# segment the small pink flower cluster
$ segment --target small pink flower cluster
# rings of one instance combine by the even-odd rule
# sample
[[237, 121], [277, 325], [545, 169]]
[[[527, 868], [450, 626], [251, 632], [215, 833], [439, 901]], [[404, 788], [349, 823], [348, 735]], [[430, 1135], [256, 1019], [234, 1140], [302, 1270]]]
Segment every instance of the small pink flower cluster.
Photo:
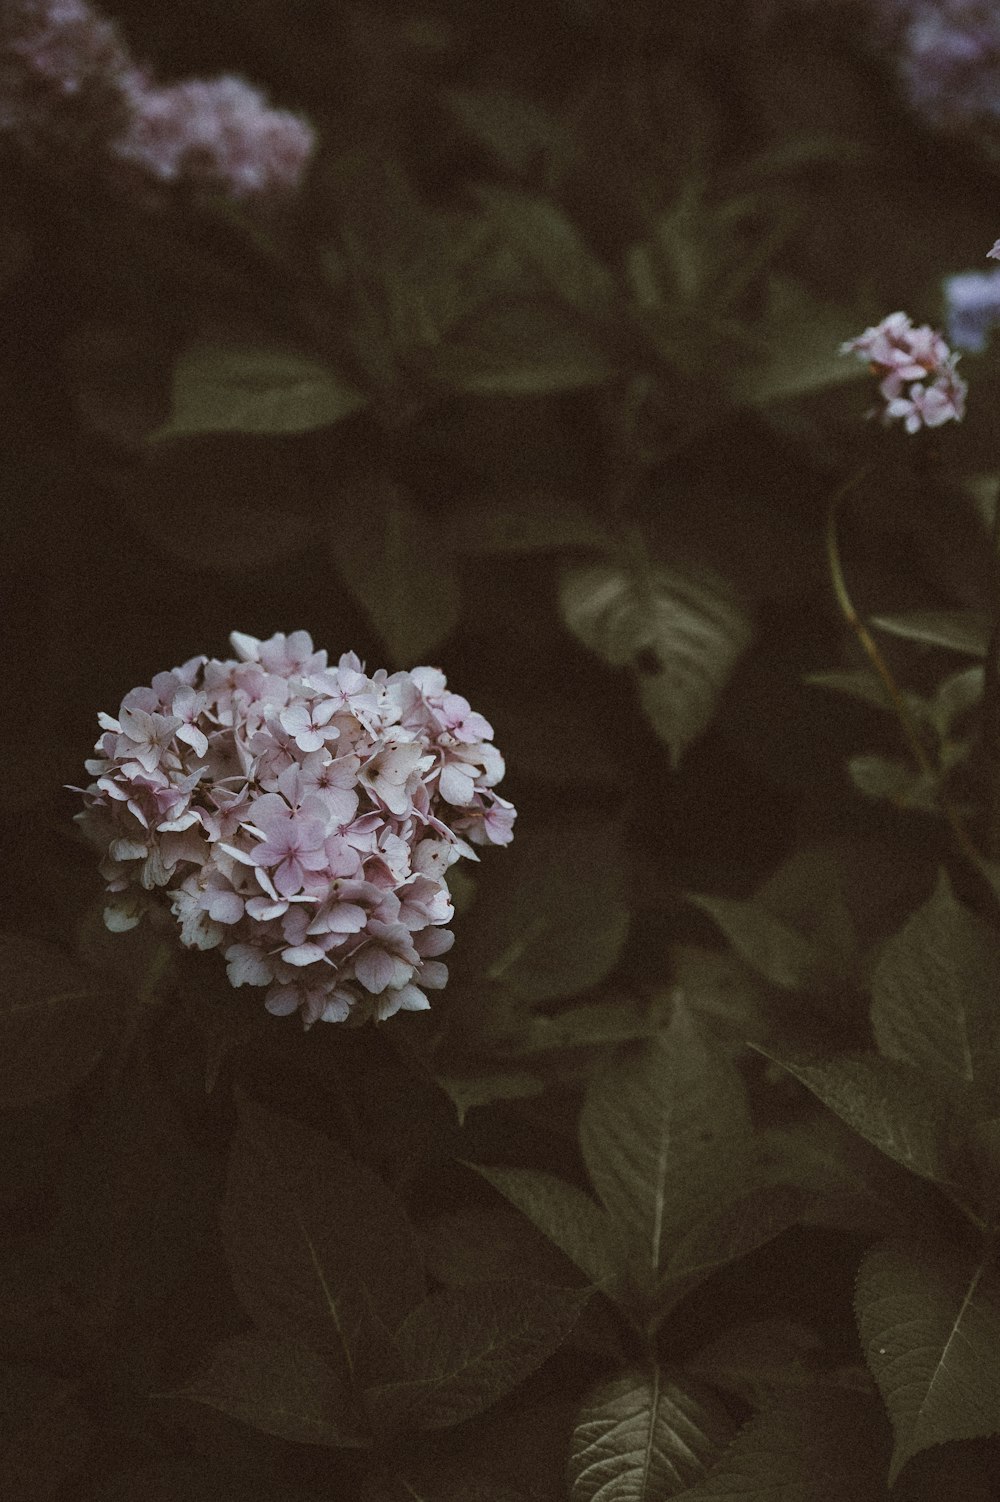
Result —
[[117, 719], [104, 714], [80, 821], [86, 836], [104, 852], [101, 870], [112, 896], [104, 917], [111, 929], [130, 929], [151, 905], [169, 903], [185, 946], [224, 949], [231, 984], [268, 986], [264, 1005], [277, 1016], [302, 1011], [303, 1022], [384, 1019], [398, 1011], [427, 1009], [425, 990], [444, 986], [448, 970], [439, 960], [454, 938], [444, 926], [454, 914], [445, 873], [461, 855], [477, 859], [471, 844], [509, 844], [516, 810], [493, 790], [505, 771], [489, 725], [432, 667], [368, 675], [353, 652], [331, 667], [304, 630], [263, 640], [233, 632], [237, 660], [193, 659], [124, 696]]
[[841, 346], [841, 354], [852, 353], [867, 363], [879, 378], [879, 391], [885, 402], [881, 415], [885, 423], [900, 419], [908, 433], [915, 433], [922, 427], [935, 428], [949, 420], [961, 421], [965, 410], [966, 384], [957, 374], [955, 366], [960, 356], [952, 351], [942, 336], [926, 325], [915, 328], [906, 313], [896, 312]]

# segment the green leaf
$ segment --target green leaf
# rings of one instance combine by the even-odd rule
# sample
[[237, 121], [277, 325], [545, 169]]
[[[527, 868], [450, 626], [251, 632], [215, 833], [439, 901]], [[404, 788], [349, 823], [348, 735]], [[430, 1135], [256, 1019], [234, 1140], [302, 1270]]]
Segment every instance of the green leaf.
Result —
[[456, 571], [429, 518], [423, 515], [404, 490], [376, 471], [361, 474], [330, 517], [329, 542], [332, 560], [342, 581], [369, 614], [395, 665], [411, 666], [439, 646], [459, 622], [460, 588]]
[[778, 1393], [812, 1386], [823, 1381], [825, 1375], [818, 1359], [823, 1343], [813, 1330], [791, 1320], [773, 1319], [739, 1324], [731, 1327], [686, 1360], [685, 1369], [694, 1375], [738, 1396], [756, 1408]]
[[427, 351], [423, 374], [457, 391], [497, 395], [534, 396], [603, 385], [618, 375], [618, 361], [563, 308], [506, 299], [478, 314], [464, 338], [459, 331], [449, 335], [447, 341]]
[[760, 331], [762, 352], [741, 363], [731, 385], [734, 397], [753, 406], [765, 406], [775, 402], [802, 398], [832, 387], [868, 377], [863, 363], [839, 354], [840, 345], [854, 333], [855, 317], [839, 308], [817, 302], [802, 284], [785, 278], [771, 277], [769, 304]]
[[69, 1092], [88, 1075], [124, 1024], [124, 1002], [114, 995], [114, 983], [70, 959], [63, 951], [41, 940], [8, 934], [0, 935], [0, 1109], [16, 1109]]
[[908, 1459], [929, 1446], [953, 1440], [971, 1439], [1000, 1432], [1000, 1380], [996, 1358], [1000, 1345], [1000, 1276], [990, 1251], [970, 1261], [955, 1249], [923, 1241], [888, 1240], [873, 1247], [863, 1259], [858, 1277], [855, 1302], [859, 1331], [867, 1360], [888, 1409], [895, 1437], [890, 1474], [891, 1485]]
[[254, 1428], [293, 1442], [333, 1447], [369, 1445], [370, 1438], [349, 1386], [316, 1352], [299, 1343], [269, 1339], [257, 1334], [226, 1339], [216, 1348], [206, 1369], [177, 1394], [217, 1409]]
[[502, 1169], [470, 1165], [571, 1259], [594, 1284], [606, 1290], [613, 1287], [620, 1275], [623, 1264], [623, 1250], [608, 1214], [578, 1187], [546, 1172], [520, 1168]]
[[996, 1086], [1000, 1048], [1000, 943], [985, 922], [956, 900], [946, 874], [943, 870], [932, 895], [885, 945], [873, 978], [872, 1024], [878, 1046], [885, 1055], [911, 1065], [928, 1075], [969, 1084]]
[[848, 760], [848, 771], [852, 782], [859, 792], [872, 799], [884, 799], [901, 808], [912, 808], [931, 811], [937, 808], [939, 778], [923, 771], [900, 759], [869, 755], [856, 755]]
[[302, 432], [334, 424], [364, 406], [365, 397], [325, 364], [309, 356], [283, 350], [199, 344], [181, 354], [175, 366], [171, 415], [166, 425], [151, 435], [151, 441], [209, 432], [238, 432], [268, 435]]
[[852, 670], [815, 672], [805, 675], [803, 680], [806, 684], [839, 692], [884, 711], [892, 711], [893, 707], [881, 679], [871, 669], [859, 668]]
[[568, 1466], [570, 1502], [660, 1502], [682, 1494], [703, 1476], [731, 1438], [735, 1427], [721, 1401], [701, 1384], [677, 1381], [655, 1367], [651, 1372], [635, 1369], [592, 1389], [582, 1403], [572, 1438]]
[[818, 954], [807, 938], [772, 913], [756, 898], [741, 900], [688, 893], [686, 899], [706, 913], [715, 921], [738, 954], [759, 974], [776, 985], [795, 990], [807, 982], [818, 966]]
[[824, 1060], [796, 1060], [781, 1058], [761, 1047], [760, 1051], [795, 1077], [854, 1130], [890, 1158], [916, 1174], [937, 1183], [949, 1182], [948, 1137], [954, 1111], [953, 1096], [924, 1079], [915, 1069], [872, 1053], [840, 1056]]
[[[531, 1281], [555, 1284], [567, 1283], [572, 1275], [565, 1253], [514, 1206], [516, 1202], [493, 1198], [489, 1204], [464, 1204], [421, 1221], [417, 1228], [429, 1276], [441, 1285], [456, 1287], [486, 1280], [523, 1277]], [[504, 1170], [485, 1170], [487, 1176], [491, 1171], [503, 1174]]]
[[496, 185], [481, 185], [476, 188], [476, 196], [484, 207], [486, 222], [492, 225], [526, 267], [539, 275], [546, 286], [568, 305], [595, 319], [613, 317], [619, 302], [618, 289], [609, 271], [586, 245], [578, 230], [558, 207], [550, 201]]
[[469, 90], [445, 90], [442, 95], [445, 103], [473, 139], [492, 153], [501, 166], [513, 173], [526, 173], [538, 157], [554, 152], [565, 153], [569, 148], [569, 139], [565, 128], [545, 113], [528, 98], [495, 88], [480, 87]]
[[748, 1421], [707, 1477], [683, 1495], [685, 1502], [876, 1502], [885, 1497], [884, 1437], [874, 1403], [858, 1394], [827, 1389], [818, 1392], [787, 1394]]
[[887, 633], [910, 640], [980, 657], [986, 657], [989, 643], [990, 625], [988, 613], [978, 611], [933, 611], [927, 610], [891, 616], [880, 616], [872, 618], [871, 624]]
[[518, 555], [573, 548], [605, 551], [609, 544], [607, 533], [587, 512], [552, 494], [542, 491], [513, 497], [502, 495], [468, 495], [446, 513], [441, 523], [441, 530], [450, 547], [458, 553], [476, 555]]
[[652, 1290], [676, 1246], [701, 1211], [724, 1195], [734, 1199], [742, 1188], [743, 1153], [752, 1130], [741, 1075], [729, 1059], [698, 1032], [686, 1010], [678, 1003], [669, 1027], [657, 1039], [622, 1054], [588, 1085], [580, 1118], [580, 1143], [592, 1184], [630, 1244], [638, 1271]]
[[222, 1223], [224, 1245], [238, 1298], [264, 1334], [301, 1341], [336, 1359], [348, 1375], [380, 1341], [379, 1322], [391, 1331], [422, 1298], [425, 1286], [418, 1242], [399, 1201], [367, 1167], [351, 1159], [333, 1140], [246, 1098], [239, 1100], [239, 1125], [234, 1136]]
[[571, 996], [599, 983], [617, 962], [625, 941], [629, 920], [625, 881], [625, 857], [621, 826], [612, 820], [539, 826], [520, 835], [491, 873], [485, 875], [476, 913], [483, 925], [469, 934], [463, 958], [491, 980], [499, 982], [525, 1002], [534, 1003]]
[[717, 1270], [739, 1260], [769, 1243], [801, 1220], [805, 1197], [801, 1191], [789, 1184], [760, 1186], [735, 1203], [714, 1211], [694, 1225], [673, 1247], [660, 1281], [656, 1312], [660, 1321], [684, 1297]]
[[530, 1098], [541, 1094], [545, 1087], [543, 1079], [524, 1071], [505, 1071], [461, 1076], [449, 1075], [437, 1076], [437, 1082], [450, 1098], [455, 1106], [460, 1127], [464, 1124], [468, 1109], [501, 1100]]
[[535, 1371], [564, 1342], [591, 1292], [518, 1280], [499, 1280], [443, 1289], [431, 1295], [409, 1315], [396, 1333], [397, 1379], [368, 1388], [364, 1396], [375, 1427], [384, 1431], [403, 1425], [408, 1428], [435, 1429], [450, 1427], [488, 1408]]
[[634, 569], [608, 562], [571, 568], [563, 576], [560, 593], [562, 614], [570, 631], [611, 667], [629, 666], [636, 676], [640, 699], [652, 726], [669, 747], [674, 764], [708, 726], [737, 661], [749, 645], [753, 632], [749, 618], [727, 582], [706, 570], [650, 562]]

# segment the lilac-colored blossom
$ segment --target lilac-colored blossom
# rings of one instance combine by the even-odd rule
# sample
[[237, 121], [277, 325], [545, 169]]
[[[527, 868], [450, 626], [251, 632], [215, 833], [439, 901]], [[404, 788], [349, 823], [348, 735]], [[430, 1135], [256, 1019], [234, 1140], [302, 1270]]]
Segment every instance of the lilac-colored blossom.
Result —
[[1000, 322], [1000, 270], [994, 271], [961, 271], [944, 279], [945, 314], [949, 340], [960, 349], [968, 350], [973, 354], [982, 354], [991, 330]]
[[[915, 433], [922, 427], [936, 427], [949, 420], [960, 421], [964, 415], [967, 386], [955, 369], [959, 355], [951, 350], [942, 335], [926, 325], [915, 328], [906, 313], [896, 311], [841, 346], [841, 353], [854, 355], [867, 363], [879, 380], [879, 392], [883, 400], [881, 415], [884, 424], [900, 419], [908, 433]], [[492, 809], [488, 811], [496, 832], [502, 827], [502, 816]], [[504, 843], [492, 836], [493, 843]]]
[[153, 906], [168, 907], [188, 948], [223, 949], [232, 986], [266, 986], [265, 1005], [275, 1016], [299, 1012], [307, 1028], [316, 1021], [383, 1020], [401, 1010], [427, 1009], [426, 992], [446, 984], [452, 905], [445, 873], [460, 857], [477, 858], [471, 844], [507, 844], [511, 836], [515, 810], [492, 790], [504, 771], [488, 722], [451, 691], [437, 668], [368, 675], [354, 654], [345, 654], [333, 669], [303, 631], [264, 640], [233, 633], [238, 661], [196, 658], [126, 695], [116, 717], [103, 713], [80, 820], [86, 836], [100, 848], [108, 895], [105, 922], [116, 931], [133, 927]]

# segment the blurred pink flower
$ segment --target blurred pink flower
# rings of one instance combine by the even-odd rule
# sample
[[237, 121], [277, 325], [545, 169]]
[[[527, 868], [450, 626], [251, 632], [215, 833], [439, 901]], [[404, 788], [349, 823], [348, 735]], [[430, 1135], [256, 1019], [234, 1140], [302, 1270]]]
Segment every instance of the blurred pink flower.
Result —
[[853, 354], [870, 365], [872, 371], [879, 379], [879, 392], [884, 402], [881, 414], [884, 423], [901, 420], [907, 432], [915, 433], [922, 427], [936, 427], [949, 420], [960, 421], [964, 415], [967, 386], [955, 369], [959, 355], [951, 351], [943, 336], [926, 325], [915, 328], [906, 313], [896, 311], [841, 346], [841, 354]]

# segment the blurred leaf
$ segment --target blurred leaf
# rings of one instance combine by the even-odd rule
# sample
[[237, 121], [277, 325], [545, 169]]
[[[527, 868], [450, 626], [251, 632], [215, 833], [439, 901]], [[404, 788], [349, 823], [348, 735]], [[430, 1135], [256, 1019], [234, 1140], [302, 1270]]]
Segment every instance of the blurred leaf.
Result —
[[773, 914], [756, 898], [741, 900], [688, 893], [685, 899], [706, 913], [715, 921], [738, 954], [757, 972], [775, 985], [794, 990], [806, 983], [817, 967], [818, 957], [814, 946], [801, 934]]
[[668, 746], [675, 765], [689, 745], [707, 729], [736, 662], [750, 643], [753, 625], [727, 583], [708, 571], [650, 562], [633, 570], [608, 562], [567, 569], [561, 584], [561, 609], [570, 631], [611, 667], [629, 666], [636, 675], [640, 698], [653, 727]]
[[871, 755], [859, 755], [849, 758], [848, 770], [852, 783], [864, 795], [873, 799], [884, 799], [901, 808], [912, 808], [930, 811], [937, 808], [937, 792], [940, 778], [932, 776], [902, 760]]
[[88, 1411], [74, 1383], [57, 1379], [43, 1395], [35, 1396], [25, 1410], [15, 1416], [6, 1411], [2, 1413], [3, 1438], [0, 1442], [0, 1495], [21, 1502], [58, 1502], [59, 1496], [66, 1497], [69, 1483], [79, 1484], [93, 1445], [93, 1428]]
[[872, 625], [895, 636], [984, 658], [988, 650], [990, 627], [988, 614], [977, 611], [931, 611], [927, 610], [891, 616], [878, 616], [871, 619]]
[[873, 670], [866, 668], [844, 671], [829, 671], [807, 674], [803, 681], [810, 685], [839, 692], [884, 711], [892, 711], [892, 705], [882, 681]]
[[419, 1246], [401, 1204], [371, 1170], [350, 1158], [336, 1142], [247, 1098], [239, 1100], [239, 1125], [234, 1136], [222, 1225], [224, 1243], [237, 1295], [259, 1328], [268, 1335], [302, 1341], [336, 1360], [350, 1376], [360, 1358], [377, 1353], [379, 1330], [371, 1311], [391, 1331], [423, 1297], [424, 1283]]
[[519, 1280], [500, 1280], [438, 1290], [409, 1315], [394, 1336], [399, 1362], [397, 1379], [366, 1390], [365, 1397], [375, 1428], [402, 1426], [433, 1430], [450, 1427], [491, 1406], [540, 1366], [564, 1342], [589, 1295], [589, 1290], [571, 1290]]
[[61, 950], [38, 939], [8, 934], [0, 935], [0, 1109], [17, 1109], [70, 1091], [89, 1074], [124, 1024], [125, 998], [115, 997], [113, 984], [71, 959]]
[[746, 1423], [708, 1476], [684, 1495], [684, 1502], [799, 1502], [878, 1502], [886, 1497], [884, 1443], [875, 1404], [860, 1395], [826, 1389], [817, 1393], [786, 1394]]
[[206, 1369], [177, 1394], [217, 1409], [254, 1428], [292, 1442], [328, 1446], [363, 1446], [371, 1443], [349, 1386], [317, 1353], [300, 1344], [251, 1335], [226, 1339], [216, 1348]]
[[439, 646], [458, 623], [460, 606], [459, 581], [451, 560], [429, 517], [423, 515], [404, 491], [379, 472], [366, 472], [351, 486], [331, 515], [328, 534], [331, 559], [342, 581], [369, 614], [397, 666], [411, 666]]
[[858, 1277], [855, 1302], [859, 1331], [866, 1357], [889, 1412], [896, 1438], [889, 1478], [891, 1485], [908, 1459], [928, 1446], [958, 1439], [971, 1439], [1000, 1432], [1000, 1381], [996, 1357], [1000, 1344], [1000, 1275], [989, 1250], [968, 1265], [956, 1249], [922, 1241], [887, 1240], [874, 1246], [863, 1259]]
[[525, 174], [539, 157], [552, 153], [564, 154], [569, 148], [569, 140], [565, 129], [530, 100], [513, 92], [487, 87], [480, 87], [473, 90], [445, 90], [442, 99], [471, 137], [493, 155], [499, 164], [512, 173]]
[[604, 384], [618, 375], [618, 362], [604, 347], [604, 343], [582, 328], [568, 311], [541, 303], [530, 303], [506, 298], [497, 305], [483, 309], [465, 332], [460, 328], [451, 332], [445, 342], [427, 351], [423, 371], [436, 381], [457, 391], [528, 396], [574, 390]]
[[[523, 1276], [533, 1281], [557, 1284], [566, 1281], [570, 1275], [566, 1257], [530, 1220], [511, 1203], [494, 1198], [488, 1205], [464, 1204], [422, 1220], [417, 1228], [429, 1276], [441, 1284], [454, 1287], [489, 1280]], [[486, 1170], [476, 1167], [485, 1176], [505, 1170]]]
[[734, 1425], [721, 1401], [699, 1383], [680, 1383], [655, 1367], [651, 1372], [636, 1369], [592, 1388], [583, 1401], [572, 1440], [568, 1464], [570, 1502], [658, 1502], [687, 1493], [687, 1488], [702, 1478], [734, 1433]]
[[449, 546], [458, 553], [477, 555], [517, 555], [543, 551], [579, 548], [602, 551], [608, 546], [608, 536], [598, 522], [582, 510], [554, 495], [542, 491], [508, 498], [504, 495], [466, 496], [445, 515], [440, 525]]
[[540, 826], [520, 834], [504, 858], [503, 868], [484, 878], [484, 885], [492, 883], [488, 901], [479, 901], [474, 915], [483, 925], [467, 936], [466, 958], [491, 980], [498, 981], [525, 1002], [535, 1003], [573, 995], [601, 981], [618, 960], [625, 940], [629, 919], [625, 889], [625, 858], [621, 825], [610, 822]]
[[731, 388], [734, 397], [754, 406], [803, 397], [833, 386], [871, 377], [866, 367], [857, 359], [839, 354], [840, 345], [856, 333], [856, 319], [847, 311], [816, 301], [803, 284], [777, 276], [771, 278], [769, 302], [763, 322], [755, 329], [764, 347], [761, 353], [739, 363]]
[[591, 1282], [605, 1290], [611, 1289], [619, 1278], [623, 1264], [623, 1250], [610, 1217], [593, 1199], [574, 1185], [546, 1172], [517, 1168], [501, 1169], [472, 1164], [479, 1173], [581, 1269]]
[[669, 998], [662, 997], [652, 1006], [639, 1006], [630, 998], [623, 997], [620, 1001], [605, 1003], [599, 1002], [570, 1006], [556, 1013], [536, 1013], [525, 1019], [522, 1031], [503, 1049], [504, 1053], [519, 1057], [573, 1048], [603, 1047], [653, 1036], [666, 1021], [670, 1010]]
[[486, 220], [528, 268], [538, 273], [547, 287], [565, 303], [598, 322], [615, 316], [619, 301], [618, 291], [613, 278], [594, 252], [587, 247], [580, 233], [559, 207], [550, 201], [497, 185], [479, 185], [474, 192], [485, 211]]
[[954, 1106], [952, 1094], [936, 1087], [913, 1068], [871, 1053], [812, 1061], [783, 1059], [762, 1048], [761, 1052], [792, 1074], [848, 1125], [890, 1158], [922, 1177], [941, 1184], [949, 1181], [947, 1142]]
[[460, 1126], [464, 1124], [468, 1109], [496, 1101], [529, 1098], [541, 1094], [545, 1088], [543, 1079], [525, 1072], [508, 1071], [459, 1076], [453, 1075], [437, 1075], [437, 1082], [455, 1105]]
[[746, 1168], [742, 1155], [751, 1132], [745, 1089], [738, 1071], [722, 1051], [700, 1035], [686, 1010], [678, 1003], [669, 1027], [652, 1041], [625, 1052], [589, 1082], [579, 1123], [581, 1149], [591, 1181], [629, 1245], [646, 1288], [651, 1294], [677, 1245], [707, 1205], [736, 1197], [743, 1185], [740, 1172]]
[[236, 432], [260, 434], [298, 433], [334, 424], [364, 406], [364, 396], [327, 366], [310, 356], [283, 350], [201, 344], [184, 351], [175, 365], [171, 415], [166, 425], [149, 436], [151, 442], [205, 432]]
[[873, 978], [872, 1026], [879, 1049], [887, 1056], [909, 1064], [929, 1076], [995, 1088], [998, 1083], [998, 1057], [1000, 1053], [1000, 945], [992, 928], [955, 898], [946, 873], [941, 870], [933, 895], [914, 913], [902, 929], [886, 942]]

